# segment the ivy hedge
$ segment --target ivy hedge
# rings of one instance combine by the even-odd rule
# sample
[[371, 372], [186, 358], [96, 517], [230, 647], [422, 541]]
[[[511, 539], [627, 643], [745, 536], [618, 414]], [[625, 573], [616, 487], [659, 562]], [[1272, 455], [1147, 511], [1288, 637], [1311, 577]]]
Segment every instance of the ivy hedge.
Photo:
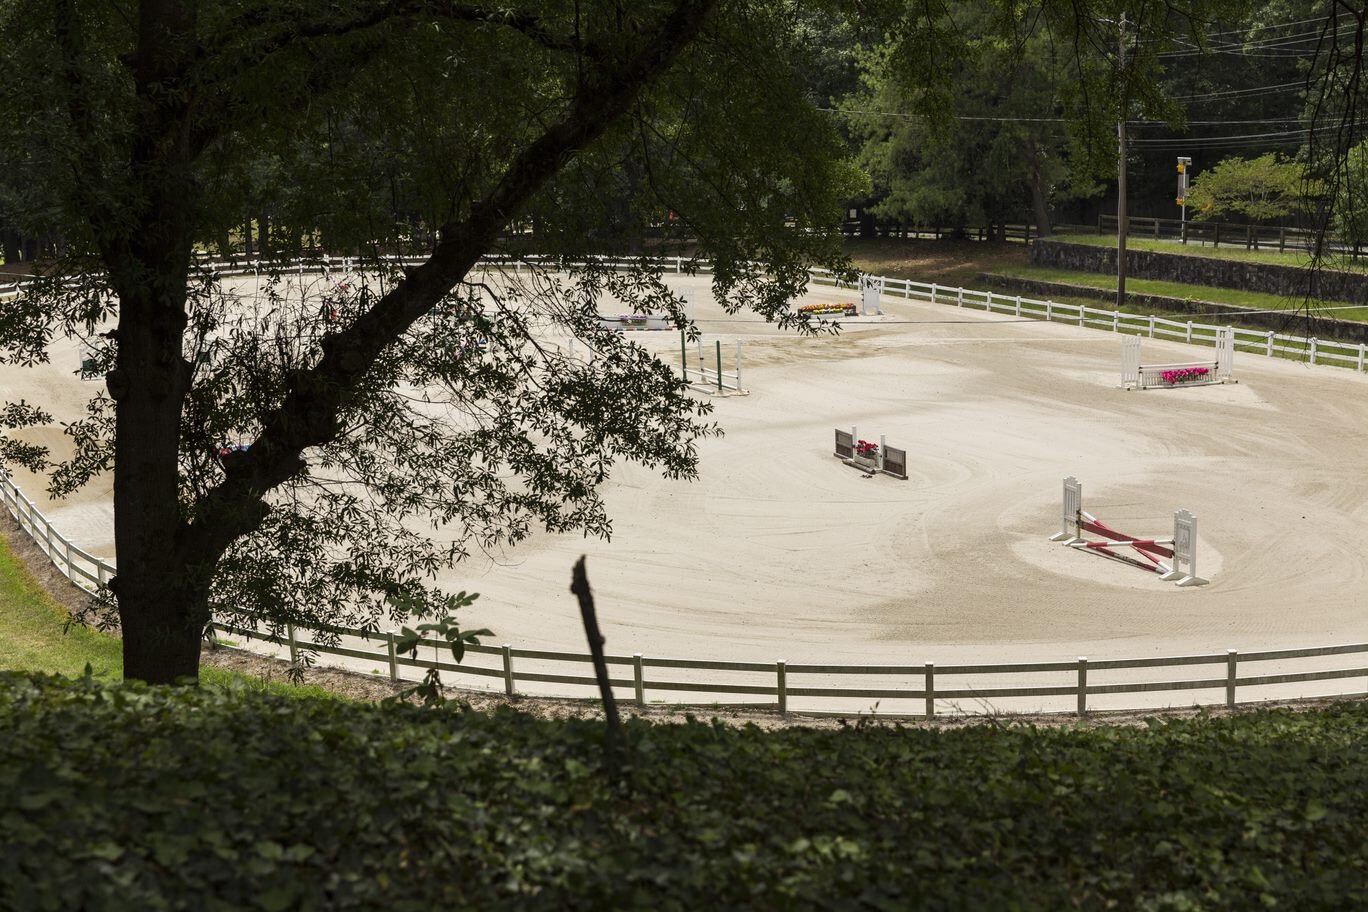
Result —
[[365, 705], [240, 691], [171, 689], [2, 673], [0, 687], [0, 909], [632, 909], [832, 908], [907, 909], [1342, 909], [1368, 906], [1368, 704], [1350, 701], [1319, 712], [1272, 711], [1126, 727], [1058, 728], [980, 725], [943, 729], [876, 727], [766, 731], [713, 724], [627, 724], [618, 776], [606, 774], [600, 724], [544, 721], [513, 710], [494, 713]]

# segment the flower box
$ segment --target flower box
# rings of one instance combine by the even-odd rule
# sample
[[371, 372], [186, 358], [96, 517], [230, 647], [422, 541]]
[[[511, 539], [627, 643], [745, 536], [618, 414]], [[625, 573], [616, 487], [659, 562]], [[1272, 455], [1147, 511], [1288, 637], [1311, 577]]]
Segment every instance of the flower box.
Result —
[[1202, 382], [1206, 380], [1210, 372], [1209, 368], [1202, 366], [1177, 368], [1161, 371], [1160, 378], [1167, 385], [1177, 385], [1185, 383]]

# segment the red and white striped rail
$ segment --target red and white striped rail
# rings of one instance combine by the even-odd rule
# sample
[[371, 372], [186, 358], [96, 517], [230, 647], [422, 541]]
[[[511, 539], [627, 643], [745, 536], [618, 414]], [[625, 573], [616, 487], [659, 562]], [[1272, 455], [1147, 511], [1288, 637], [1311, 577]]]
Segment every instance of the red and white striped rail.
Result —
[[[1144, 570], [1160, 574], [1160, 579], [1185, 587], [1207, 584], [1208, 580], [1198, 577], [1196, 570], [1196, 518], [1188, 510], [1174, 513], [1174, 532], [1171, 538], [1143, 538], [1127, 534], [1108, 525], [1082, 509], [1082, 483], [1071, 476], [1064, 479], [1061, 521], [1061, 531], [1050, 538], [1068, 546], [1094, 552]], [[1133, 549], [1134, 555], [1113, 550], [1126, 547]], [[1086, 532], [1102, 538], [1090, 540], [1083, 537]]]

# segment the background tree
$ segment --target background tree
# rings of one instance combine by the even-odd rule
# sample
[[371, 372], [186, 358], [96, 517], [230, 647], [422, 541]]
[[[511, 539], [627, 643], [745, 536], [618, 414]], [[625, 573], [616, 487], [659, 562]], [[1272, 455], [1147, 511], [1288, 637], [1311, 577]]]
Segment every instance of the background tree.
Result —
[[1279, 219], [1307, 209], [1308, 201], [1302, 167], [1275, 153], [1267, 153], [1250, 159], [1235, 157], [1227, 158], [1198, 174], [1189, 188], [1188, 205], [1194, 219], [1209, 219], [1235, 216], [1257, 222]]

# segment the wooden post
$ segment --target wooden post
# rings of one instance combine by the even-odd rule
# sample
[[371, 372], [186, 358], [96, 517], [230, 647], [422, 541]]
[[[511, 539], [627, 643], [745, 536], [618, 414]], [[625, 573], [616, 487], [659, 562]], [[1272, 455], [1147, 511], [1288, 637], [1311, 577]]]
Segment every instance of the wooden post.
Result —
[[924, 716], [927, 721], [934, 719], [935, 713], [935, 687], [934, 662], [925, 662], [925, 679], [924, 683], [925, 699], [925, 711]]
[[1077, 708], [1077, 715], [1081, 717], [1086, 715], [1087, 711], [1087, 658], [1080, 656], [1078, 660]]
[[1186, 341], [1190, 344], [1192, 340], [1193, 326], [1193, 321], [1187, 321]]
[[778, 711], [781, 715], [787, 715], [786, 671], [786, 660], [778, 660], [776, 664], [777, 691]]
[[720, 343], [720, 339], [715, 341], [716, 366], [717, 372], [717, 387], [719, 392], [724, 392], [721, 354]]
[[937, 303], [937, 284], [932, 282], [931, 287], [930, 299], [933, 304]]
[[644, 671], [642, 654], [634, 653], [633, 658], [635, 700], [638, 707], [645, 707], [645, 700]]
[[689, 379], [687, 363], [687, 354], [686, 331], [681, 329], [680, 333], [681, 339], [681, 354], [682, 374], [684, 382], [687, 383]]
[[1226, 704], [1228, 708], [1234, 708], [1236, 701], [1237, 659], [1237, 650], [1228, 648], [1227, 656]]
[[1364, 371], [1365, 353], [1368, 348], [1364, 343], [1360, 343], [1357, 355], [1357, 369], [1360, 373]]
[[1046, 302], [1046, 311], [1045, 318], [1046, 322], [1050, 322], [1053, 318], [1052, 314], [1053, 302], [1048, 300]]
[[1015, 316], [1020, 317], [1021, 315], [1021, 296], [1017, 295], [1015, 298]]
[[1309, 341], [1309, 363], [1315, 366], [1318, 350], [1318, 340], [1312, 337]]
[[1154, 338], [1155, 328], [1155, 314], [1150, 314], [1148, 318], [1148, 335], [1150, 339]]
[[397, 657], [393, 630], [386, 633], [387, 645], [387, 651], [390, 679], [392, 683], [397, 683], [399, 679]]
[[1266, 346], [1266, 354], [1268, 357], [1272, 357], [1274, 353], [1274, 338], [1275, 334], [1273, 330], [1267, 333]]
[[506, 695], [510, 697], [515, 696], [515, 679], [513, 665], [513, 659], [510, 644], [502, 644], [503, 669]]

